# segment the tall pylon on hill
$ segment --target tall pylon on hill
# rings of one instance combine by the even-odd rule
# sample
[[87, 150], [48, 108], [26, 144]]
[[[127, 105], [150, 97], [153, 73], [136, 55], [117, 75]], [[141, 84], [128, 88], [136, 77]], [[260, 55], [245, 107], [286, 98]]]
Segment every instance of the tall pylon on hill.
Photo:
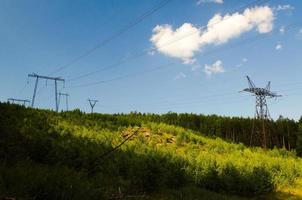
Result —
[[[256, 132], [257, 134], [257, 130], [260, 134], [258, 135], [262, 135], [262, 140], [261, 142], [263, 147], [266, 148], [267, 146], [267, 137], [265, 129], [265, 122], [271, 120], [271, 119], [266, 99], [269, 98], [274, 98], [281, 97], [281, 95], [279, 95], [274, 92], [270, 91], [270, 84], [271, 86], [270, 80], [268, 83], [265, 88], [256, 87], [252, 80], [247, 75], [246, 77], [248, 81], [249, 87], [242, 90], [245, 92], [248, 92], [253, 94], [256, 98], [255, 113], [255, 117], [257, 120], [262, 122], [262, 131], [258, 131], [256, 127]], [[253, 122], [253, 128], [251, 137], [250, 142], [251, 144], [253, 141], [253, 135], [255, 127], [255, 125]]]

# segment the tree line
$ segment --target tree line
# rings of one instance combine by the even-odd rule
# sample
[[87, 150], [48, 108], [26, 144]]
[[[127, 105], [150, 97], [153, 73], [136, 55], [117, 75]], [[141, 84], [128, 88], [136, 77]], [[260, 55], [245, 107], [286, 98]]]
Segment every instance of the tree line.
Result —
[[[177, 113], [171, 112], [164, 114], [156, 114], [148, 113], [132, 112], [128, 114], [118, 113], [120, 114], [98, 114], [96, 113], [88, 115], [91, 118], [98, 121], [106, 121], [107, 125], [109, 120], [113, 125], [121, 125], [125, 124], [138, 125], [145, 122], [165, 123], [172, 125], [180, 126], [184, 128], [193, 130], [210, 137], [219, 137], [228, 141], [238, 143], [242, 143], [248, 146], [257, 146], [271, 148], [277, 147], [278, 148], [283, 148], [289, 150], [296, 150], [299, 155], [302, 155], [302, 118], [298, 121], [281, 116], [276, 120], [266, 120], [264, 121], [251, 118], [221, 116], [215, 115], [208, 115], [188, 113]], [[74, 111], [75, 112], [82, 113], [78, 110]], [[266, 135], [262, 135], [264, 131]]]
[[[77, 123], [87, 125], [91, 124], [92, 126], [96, 123], [100, 126], [114, 130], [115, 130], [120, 126], [131, 126], [140, 125], [147, 122], [163, 123], [178, 126], [195, 131], [203, 135], [211, 137], [217, 137], [236, 143], [242, 143], [248, 146], [257, 146], [271, 148], [275, 147], [290, 150], [297, 150], [298, 155], [302, 156], [302, 118], [298, 121], [281, 116], [276, 120], [268, 120], [264, 121], [260, 120], [256, 120], [252, 118], [234, 117], [188, 113], [181, 113], [169, 112], [165, 114], [143, 113], [138, 112], [109, 114], [95, 113], [86, 115], [85, 113], [77, 109], [69, 112], [62, 112], [62, 115], [77, 121]], [[264, 131], [266, 135], [262, 135]]]

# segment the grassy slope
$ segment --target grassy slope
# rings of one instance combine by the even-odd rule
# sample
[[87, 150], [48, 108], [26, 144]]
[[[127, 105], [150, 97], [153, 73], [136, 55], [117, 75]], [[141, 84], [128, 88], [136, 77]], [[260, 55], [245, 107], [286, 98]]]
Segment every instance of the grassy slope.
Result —
[[[192, 131], [170, 125], [150, 123], [144, 124], [137, 135], [118, 150], [106, 157], [99, 157], [105, 152], [117, 145], [133, 132], [133, 127], [124, 126], [108, 127], [104, 121], [93, 121], [84, 116], [77, 117], [73, 115], [57, 115], [53, 113], [44, 111], [28, 111], [19, 107], [1, 105], [1, 113], [0, 120], [6, 123], [1, 123], [1, 160], [4, 161], [0, 168], [1, 177], [0, 188], [0, 194], [7, 196], [12, 196], [32, 198], [35, 193], [38, 199], [56, 198], [61, 199], [80, 199], [84, 197], [90, 199], [99, 199], [100, 195], [105, 199], [114, 194], [121, 188], [122, 193], [126, 195], [148, 194], [148, 199], [253, 199], [252, 197], [237, 197], [228, 194], [255, 196], [255, 199], [297, 199], [302, 198], [298, 183], [301, 187], [302, 161], [292, 153], [284, 150], [274, 150], [268, 151], [258, 148], [248, 148], [240, 144], [232, 144], [219, 139], [212, 139], [196, 135]], [[75, 197], [71, 198], [74, 193], [80, 193]], [[71, 189], [65, 185], [72, 185]], [[26, 182], [32, 182], [32, 186]], [[87, 197], [88, 192], [91, 196]]]

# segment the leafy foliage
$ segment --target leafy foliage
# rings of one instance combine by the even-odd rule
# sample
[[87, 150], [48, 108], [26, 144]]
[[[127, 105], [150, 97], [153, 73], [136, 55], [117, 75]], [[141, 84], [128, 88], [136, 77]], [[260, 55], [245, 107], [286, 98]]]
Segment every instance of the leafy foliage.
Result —
[[[107, 199], [119, 194], [119, 190], [125, 195], [146, 193], [150, 194], [164, 189], [169, 190], [187, 187], [213, 190], [217, 192], [247, 196], [264, 194], [294, 183], [302, 177], [302, 161], [292, 152], [281, 149], [264, 150], [258, 147], [249, 148], [242, 144], [229, 143], [219, 138], [204, 137], [199, 131], [186, 129], [180, 126], [170, 125], [156, 120], [154, 115], [146, 115], [140, 118], [137, 114], [122, 115], [111, 115], [85, 114], [79, 111], [56, 113], [49, 111], [33, 109], [28, 109], [18, 106], [6, 104], [0, 104], [0, 166], [0, 194], [4, 196], [13, 196], [28, 199]], [[106, 157], [101, 156], [119, 144], [132, 133], [136, 126], [140, 126], [139, 134]], [[146, 120], [150, 117], [155, 119]]]

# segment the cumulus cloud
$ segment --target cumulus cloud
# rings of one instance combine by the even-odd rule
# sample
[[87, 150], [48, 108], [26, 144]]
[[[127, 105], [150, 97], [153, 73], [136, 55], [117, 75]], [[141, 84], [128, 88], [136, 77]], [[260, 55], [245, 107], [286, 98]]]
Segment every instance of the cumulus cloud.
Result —
[[275, 50], [282, 50], [283, 47], [282, 44], [277, 44], [275, 48]]
[[222, 61], [220, 60], [218, 60], [211, 65], [206, 64], [204, 68], [204, 72], [209, 76], [213, 74], [220, 73], [226, 72], [225, 71], [222, 65]]
[[174, 80], [182, 79], [186, 78], [186, 74], [185, 74], [182, 72], [181, 72], [176, 76], [175, 76]]
[[153, 34], [150, 40], [154, 45], [157, 51], [169, 56], [178, 58], [182, 59], [184, 63], [191, 63], [195, 61], [193, 57], [195, 52], [199, 50], [200, 46], [199, 42], [200, 38], [201, 31], [189, 23], [185, 23], [180, 27], [175, 30], [172, 29], [172, 26], [168, 25], [160, 25], [156, 26], [153, 30]]
[[284, 5], [279, 5], [276, 7], [275, 8], [276, 11], [281, 11], [290, 10], [294, 10], [294, 7], [288, 4]]
[[171, 25], [157, 25], [153, 30], [153, 34], [150, 39], [157, 51], [166, 55], [180, 59], [187, 64], [194, 63], [195, 59], [194, 57], [195, 53], [199, 51], [208, 45], [219, 45], [227, 42], [232, 39], [240, 36], [244, 33], [254, 29], [261, 34], [270, 32], [273, 27], [274, 15], [272, 9], [267, 6], [246, 8], [243, 13], [237, 13], [223, 15], [219, 14], [214, 15], [208, 22], [207, 26], [203, 29], [196, 27], [189, 23], [185, 23], [174, 30]]
[[197, 5], [199, 5], [203, 3], [210, 3], [223, 4], [223, 0], [198, 0], [197, 3]]

